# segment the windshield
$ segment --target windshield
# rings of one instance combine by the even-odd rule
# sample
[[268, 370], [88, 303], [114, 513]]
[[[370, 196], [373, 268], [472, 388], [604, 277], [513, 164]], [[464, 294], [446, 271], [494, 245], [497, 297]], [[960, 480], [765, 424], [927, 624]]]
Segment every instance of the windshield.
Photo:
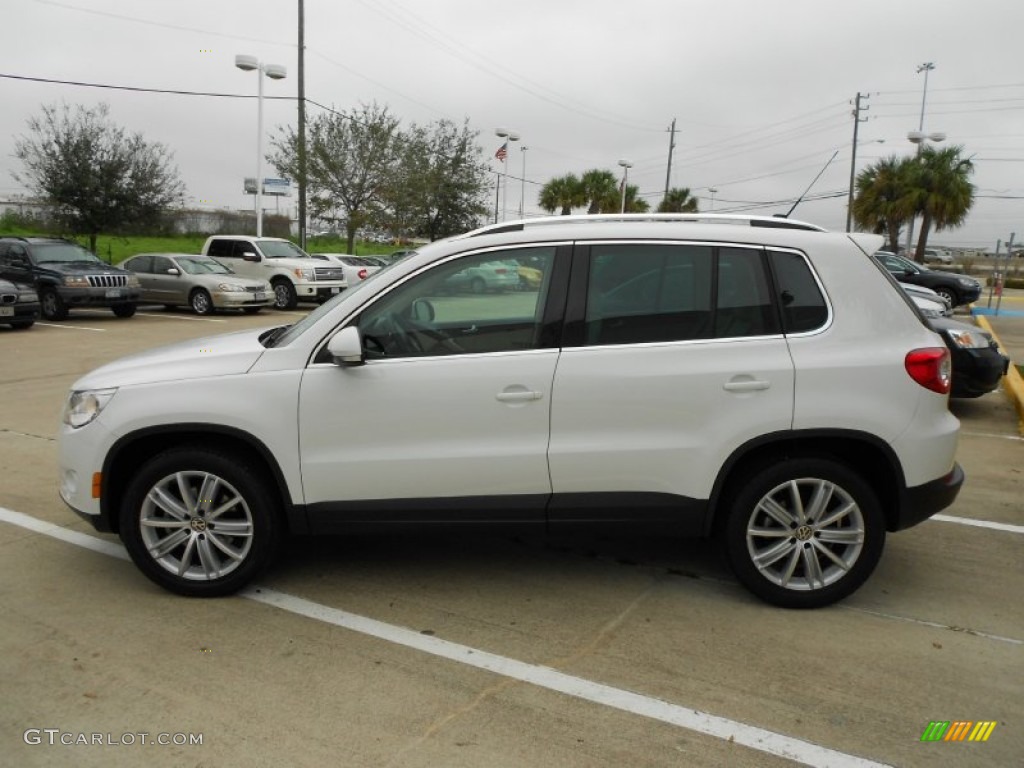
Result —
[[222, 264], [214, 259], [196, 256], [197, 257], [181, 257], [177, 258], [177, 262], [180, 267], [185, 273], [194, 275], [209, 274], [233, 274], [232, 271]]
[[57, 243], [53, 244], [36, 244], [31, 247], [38, 263], [48, 263], [101, 262], [96, 256], [84, 248], [73, 243]]
[[311, 257], [308, 254], [296, 245], [288, 241], [266, 240], [260, 240], [258, 243], [260, 249], [267, 258], [294, 258], [307, 259]]

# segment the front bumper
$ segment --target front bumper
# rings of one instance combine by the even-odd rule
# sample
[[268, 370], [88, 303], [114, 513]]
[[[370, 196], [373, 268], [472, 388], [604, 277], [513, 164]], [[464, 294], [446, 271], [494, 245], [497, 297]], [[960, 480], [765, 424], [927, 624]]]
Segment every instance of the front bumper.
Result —
[[[255, 294], [250, 292], [211, 292], [211, 297], [214, 307], [221, 309], [252, 307], [272, 307], [274, 303], [274, 294], [272, 289], [265, 292]], [[263, 295], [262, 299], [257, 297]]]
[[107, 307], [119, 304], [130, 303], [138, 303], [141, 299], [141, 288], [125, 287], [107, 288], [99, 287], [81, 288], [64, 286], [57, 290], [64, 303], [70, 307], [81, 306], [100, 306]]
[[952, 382], [951, 397], [964, 398], [978, 397], [998, 388], [1002, 378], [1008, 371], [1009, 359], [992, 347], [973, 349], [951, 349], [952, 371]]

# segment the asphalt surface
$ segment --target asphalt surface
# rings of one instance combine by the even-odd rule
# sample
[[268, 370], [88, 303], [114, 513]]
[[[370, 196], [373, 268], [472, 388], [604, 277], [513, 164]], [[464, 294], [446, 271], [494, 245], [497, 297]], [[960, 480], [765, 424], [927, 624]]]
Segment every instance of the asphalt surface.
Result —
[[[0, 328], [0, 737], [0, 764], [16, 766], [280, 766], [739, 766], [828, 765], [973, 766], [1020, 765], [1024, 747], [1024, 448], [1012, 403], [1002, 392], [950, 405], [963, 424], [958, 454], [969, 478], [957, 502], [940, 517], [889, 537], [879, 569], [860, 591], [839, 605], [813, 612], [784, 611], [760, 603], [738, 586], [706, 543], [612, 538], [534, 540], [499, 537], [384, 537], [293, 541], [286, 556], [249, 594], [217, 600], [189, 600], [164, 593], [136, 572], [115, 537], [98, 535], [59, 502], [54, 435], [67, 388], [80, 374], [112, 358], [176, 340], [296, 319], [299, 313], [199, 318], [185, 313], [143, 312], [128, 321], [89, 311], [19, 333]], [[921, 742], [921, 735], [932, 721], [996, 722], [987, 742]], [[991, 325], [1017, 361], [1022, 361], [1020, 327], [996, 316]]]

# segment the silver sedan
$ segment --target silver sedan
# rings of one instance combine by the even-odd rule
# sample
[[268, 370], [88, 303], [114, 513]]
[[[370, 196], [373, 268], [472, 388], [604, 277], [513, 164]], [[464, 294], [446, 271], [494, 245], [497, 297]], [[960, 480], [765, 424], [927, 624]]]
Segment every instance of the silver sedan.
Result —
[[229, 267], [208, 256], [171, 253], [138, 254], [119, 265], [136, 274], [142, 286], [141, 303], [158, 303], [170, 307], [188, 305], [199, 315], [211, 314], [217, 309], [241, 309], [247, 313], [253, 314], [274, 304], [274, 291], [268, 282], [237, 276]]

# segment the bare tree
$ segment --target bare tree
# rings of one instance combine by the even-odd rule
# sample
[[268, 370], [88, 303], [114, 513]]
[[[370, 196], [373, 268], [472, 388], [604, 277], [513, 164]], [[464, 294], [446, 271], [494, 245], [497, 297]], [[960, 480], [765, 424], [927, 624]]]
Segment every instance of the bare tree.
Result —
[[161, 144], [147, 142], [140, 133], [130, 133], [110, 121], [108, 105], [102, 104], [94, 108], [62, 104], [43, 106], [41, 115], [28, 119], [29, 135], [15, 138], [15, 156], [24, 164], [24, 171], [13, 176], [53, 206], [57, 221], [72, 233], [88, 235], [91, 249], [95, 252], [97, 234], [102, 232], [115, 233], [129, 226], [156, 224], [164, 210], [181, 197], [184, 187], [168, 149]]

